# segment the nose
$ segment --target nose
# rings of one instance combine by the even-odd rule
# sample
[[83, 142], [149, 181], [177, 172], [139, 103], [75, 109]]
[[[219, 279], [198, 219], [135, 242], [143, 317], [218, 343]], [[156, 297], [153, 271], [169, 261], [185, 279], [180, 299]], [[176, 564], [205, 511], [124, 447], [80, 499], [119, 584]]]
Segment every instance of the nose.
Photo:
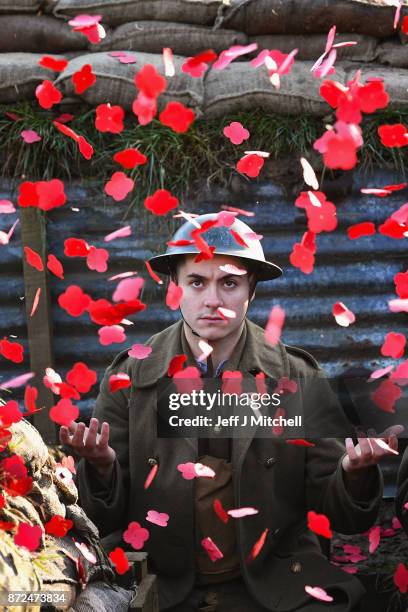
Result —
[[209, 284], [206, 292], [204, 305], [208, 308], [217, 309], [215, 308], [221, 307], [223, 303], [218, 291], [217, 284]]

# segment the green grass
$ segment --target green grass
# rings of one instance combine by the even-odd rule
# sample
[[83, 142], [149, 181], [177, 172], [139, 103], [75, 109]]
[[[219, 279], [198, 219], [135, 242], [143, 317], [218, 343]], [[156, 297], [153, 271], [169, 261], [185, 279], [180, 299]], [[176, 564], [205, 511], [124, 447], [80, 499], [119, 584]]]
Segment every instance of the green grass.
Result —
[[[42, 111], [35, 104], [25, 103], [0, 107], [0, 150], [1, 176], [10, 178], [32, 180], [59, 178], [66, 180], [78, 178], [94, 180], [107, 180], [112, 172], [122, 168], [111, 159], [114, 153], [126, 147], [137, 146], [149, 159], [146, 165], [127, 172], [137, 183], [125, 219], [134, 206], [140, 206], [146, 196], [159, 188], [166, 188], [182, 200], [196, 185], [205, 182], [226, 185], [236, 171], [235, 164], [245, 150], [267, 150], [273, 159], [284, 156], [309, 154], [314, 141], [323, 133], [328, 119], [309, 116], [279, 116], [259, 110], [233, 114], [214, 120], [197, 120], [186, 134], [177, 134], [156, 120], [146, 126], [139, 126], [132, 115], [127, 118], [124, 131], [117, 135], [99, 133], [94, 126], [95, 109], [88, 107], [77, 108], [74, 112], [76, 117], [69, 125], [79, 134], [84, 135], [96, 151], [91, 161], [84, 160], [73, 141], [59, 132], [51, 123], [58, 113]], [[393, 111], [365, 117], [363, 122], [364, 146], [359, 155], [361, 171], [367, 172], [376, 167], [391, 167], [404, 174], [408, 156], [408, 149], [388, 149], [382, 146], [377, 135], [377, 126], [383, 123], [408, 123], [408, 111]], [[232, 121], [239, 121], [250, 131], [251, 139], [235, 147], [222, 133], [223, 127]], [[31, 145], [24, 143], [20, 134], [23, 129], [35, 129], [42, 137], [42, 141]], [[6, 117], [5, 112], [13, 112], [22, 118], [19, 122]]]

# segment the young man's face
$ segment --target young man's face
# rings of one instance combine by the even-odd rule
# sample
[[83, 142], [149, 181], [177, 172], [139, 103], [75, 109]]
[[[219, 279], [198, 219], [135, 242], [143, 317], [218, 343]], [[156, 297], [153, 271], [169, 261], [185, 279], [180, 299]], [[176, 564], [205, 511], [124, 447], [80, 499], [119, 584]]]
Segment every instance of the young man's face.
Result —
[[[250, 286], [248, 274], [239, 275], [226, 272], [219, 268], [228, 264], [244, 270], [242, 262], [238, 259], [233, 257], [218, 255], [209, 260], [203, 260], [198, 263], [194, 262], [195, 255], [187, 255], [177, 268], [178, 285], [183, 288], [183, 295], [180, 305], [184, 319], [202, 338], [209, 341], [219, 340], [239, 329], [248, 307]], [[236, 312], [236, 318], [223, 319], [217, 312], [219, 306]]]

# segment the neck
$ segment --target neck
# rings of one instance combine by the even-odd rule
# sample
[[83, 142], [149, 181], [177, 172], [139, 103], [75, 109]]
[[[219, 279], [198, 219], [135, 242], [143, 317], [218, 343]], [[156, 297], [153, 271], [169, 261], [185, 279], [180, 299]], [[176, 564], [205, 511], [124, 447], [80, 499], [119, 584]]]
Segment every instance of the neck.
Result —
[[245, 317], [238, 330], [234, 330], [234, 333], [226, 336], [218, 340], [208, 340], [195, 336], [185, 322], [183, 323], [185, 336], [192, 352], [196, 359], [203, 353], [198, 344], [201, 339], [206, 341], [213, 349], [211, 356], [214, 368], [215, 370], [220, 363], [229, 358], [237, 345], [243, 331], [245, 323]]

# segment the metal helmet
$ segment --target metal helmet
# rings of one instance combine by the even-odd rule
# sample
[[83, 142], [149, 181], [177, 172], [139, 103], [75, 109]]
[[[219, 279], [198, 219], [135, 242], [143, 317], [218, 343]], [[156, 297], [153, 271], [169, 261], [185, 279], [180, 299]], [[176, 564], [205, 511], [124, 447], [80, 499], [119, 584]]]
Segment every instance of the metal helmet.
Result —
[[[265, 281], [281, 276], [282, 270], [279, 266], [271, 262], [266, 261], [263, 249], [259, 239], [246, 239], [245, 234], [253, 231], [248, 225], [235, 217], [234, 223], [229, 226], [215, 226], [201, 234], [209, 246], [215, 246], [214, 254], [236, 257], [253, 262], [257, 281]], [[200, 250], [193, 244], [182, 246], [169, 246], [164, 254], [157, 255], [149, 259], [150, 266], [157, 272], [169, 275], [178, 256], [190, 254], [199, 254]], [[188, 220], [178, 229], [170, 241], [177, 242], [183, 240], [192, 240], [191, 232], [199, 228]], [[194, 221], [200, 225], [208, 221], [217, 220], [219, 213], [211, 213], [195, 217]], [[238, 233], [248, 245], [248, 247], [239, 244], [230, 231], [231, 229]]]

